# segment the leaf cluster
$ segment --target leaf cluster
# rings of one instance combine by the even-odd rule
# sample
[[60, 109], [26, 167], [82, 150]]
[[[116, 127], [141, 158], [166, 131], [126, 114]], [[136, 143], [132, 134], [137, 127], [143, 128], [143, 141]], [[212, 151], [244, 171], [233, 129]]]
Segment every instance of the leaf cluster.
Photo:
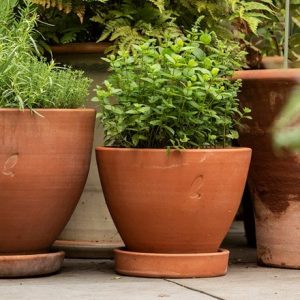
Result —
[[[210, 31], [214, 31], [221, 39], [232, 39], [241, 40], [247, 50], [253, 46], [249, 40], [255, 36], [259, 35], [258, 29], [265, 25], [265, 20], [273, 16], [275, 8], [273, 2], [279, 0], [262, 0], [258, 1], [248, 0], [179, 0], [175, 1], [159, 0], [100, 0], [87, 2], [83, 0], [31, 0], [42, 5], [48, 9], [40, 10], [43, 20], [45, 15], [50, 8], [57, 11], [61, 9], [74, 17], [77, 12], [62, 9], [61, 3], [70, 3], [74, 5], [84, 5], [86, 14], [83, 23], [87, 24], [88, 31], [94, 31], [90, 28], [96, 28], [98, 37], [98, 41], [108, 40], [113, 42], [113, 46], [108, 50], [116, 52], [121, 49], [125, 49], [138, 42], [145, 41], [148, 37], [153, 37], [157, 39], [161, 38], [164, 32], [167, 31], [175, 35], [182, 34], [182, 29], [189, 30], [200, 15], [205, 18], [202, 27]], [[73, 26], [68, 20], [64, 21], [66, 28], [62, 28], [63, 22], [47, 21], [55, 25], [50, 32], [43, 25], [41, 29], [48, 42], [63, 43], [68, 40], [71, 41], [78, 41], [83, 37], [78, 30], [75, 16]], [[66, 17], [60, 14], [61, 21]], [[55, 41], [52, 37], [56, 35], [58, 37]], [[86, 35], [87, 40], [90, 40], [90, 35]], [[62, 32], [65, 33], [61, 39]], [[93, 13], [92, 17], [89, 12]], [[258, 52], [257, 48], [253, 47]]]
[[241, 118], [245, 117], [250, 111], [246, 108], [240, 111], [237, 93], [241, 85], [240, 81], [231, 81], [233, 70], [241, 68], [244, 54], [236, 43], [220, 41], [214, 32], [200, 31], [196, 25], [187, 35], [182, 38], [166, 36], [161, 40], [151, 39], [140, 45], [133, 45], [133, 51], [125, 50], [119, 51], [117, 55], [111, 55], [105, 59], [110, 65], [112, 73], [104, 83], [104, 87], [98, 87], [95, 101], [99, 102], [101, 111], [98, 115], [103, 124], [105, 135], [105, 145], [123, 147], [154, 148], [189, 148], [212, 147], [225, 147], [231, 145], [232, 140], [238, 138], [238, 134], [235, 128]]
[[181, 33], [178, 24], [175, 23], [176, 19], [173, 11], [164, 9], [163, 1], [143, 1], [144, 3], [140, 5], [140, 1], [124, 0], [119, 3], [116, 1], [104, 9], [97, 9], [95, 16], [91, 18], [91, 20], [100, 24], [104, 27], [104, 29], [98, 41], [108, 40], [114, 43], [106, 52], [116, 52], [120, 49], [126, 49], [131, 48], [132, 45], [144, 41], [149, 38], [162, 39], [164, 34], [179, 36]]
[[32, 2], [45, 8], [56, 8], [60, 11], [64, 12], [66, 14], [73, 13], [77, 15], [82, 23], [85, 16], [86, 9], [89, 4], [95, 2], [99, 2], [104, 3], [108, 1], [109, 0], [31, 0]]
[[300, 117], [299, 119], [300, 111], [300, 103], [299, 101], [300, 89], [298, 85], [292, 92], [290, 96], [289, 100], [280, 113], [275, 122], [273, 126], [273, 138], [274, 146], [278, 149], [288, 149], [295, 152], [299, 153], [300, 147]]
[[[275, 56], [273, 55], [284, 56], [284, 41], [285, 19], [285, 0], [273, 0], [272, 2], [274, 6], [273, 14], [269, 15], [263, 21], [260, 27], [257, 31], [257, 34], [250, 34], [248, 38], [250, 44], [257, 49], [264, 55], [269, 56]], [[289, 59], [293, 62], [300, 60], [300, 0], [291, 0], [291, 12], [292, 16], [291, 23], [291, 29], [289, 41]]]
[[39, 108], [70, 108], [82, 106], [87, 95], [90, 80], [84, 77], [82, 72], [56, 67], [54, 63], [47, 63], [46, 61], [35, 56], [32, 52], [37, 51], [35, 43], [32, 36], [37, 16], [35, 11], [29, 3], [15, 15], [13, 10], [16, 4], [15, 0], [7, 0], [7, 5], [0, 13], [0, 107], [5, 108], [17, 108], [21, 109], [28, 108], [32, 109]]
[[[38, 23], [38, 31], [42, 33], [34, 36], [38, 46], [40, 52], [43, 53], [46, 51], [51, 53], [51, 49], [49, 45], [61, 44], [65, 44], [75, 42], [85, 42], [96, 41], [99, 36], [99, 32], [103, 32], [103, 27], [99, 24], [92, 23], [85, 17], [82, 22], [80, 20], [75, 13], [66, 14], [62, 12], [55, 8], [44, 9], [40, 7], [38, 10], [39, 18]], [[93, 15], [91, 8], [87, 8], [85, 15], [91, 18]]]

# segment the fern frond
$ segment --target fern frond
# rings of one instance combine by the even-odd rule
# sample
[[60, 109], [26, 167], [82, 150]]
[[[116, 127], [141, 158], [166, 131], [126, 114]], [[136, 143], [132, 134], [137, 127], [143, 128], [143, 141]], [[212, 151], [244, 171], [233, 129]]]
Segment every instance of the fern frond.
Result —
[[161, 12], [164, 10], [165, 6], [165, 1], [163, 0], [147, 0], [149, 1], [155, 5], [160, 11]]
[[[56, 8], [61, 11], [62, 11], [67, 14], [71, 13], [72, 12], [76, 14], [82, 22], [85, 14], [85, 10], [86, 10], [84, 2], [88, 2], [92, 0], [82, 0], [84, 1], [76, 0], [29, 0], [33, 3], [41, 6], [47, 9], [50, 8]], [[104, 3], [108, 1], [109, 0], [96, 0], [102, 3]]]

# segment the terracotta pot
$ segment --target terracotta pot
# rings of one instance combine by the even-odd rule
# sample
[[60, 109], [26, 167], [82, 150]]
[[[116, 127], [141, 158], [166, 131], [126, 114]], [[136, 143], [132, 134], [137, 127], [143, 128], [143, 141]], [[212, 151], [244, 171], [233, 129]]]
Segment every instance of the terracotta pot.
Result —
[[106, 42], [96, 43], [92, 42], [89, 42], [85, 43], [71, 43], [60, 45], [55, 45], [51, 46], [51, 51], [55, 54], [64, 54], [69, 53], [84, 54], [88, 54], [103, 53], [111, 44]]
[[293, 88], [300, 82], [300, 69], [281, 70], [258, 70], [237, 72], [235, 77], [243, 79], [243, 85], [240, 97], [242, 104], [252, 109], [252, 120], [248, 120], [240, 133], [240, 145], [253, 148], [253, 156], [249, 174], [249, 184], [255, 208], [257, 247], [257, 255], [259, 264], [281, 267], [300, 268], [300, 260], [300, 186], [298, 180], [300, 173], [300, 160], [299, 156], [283, 153], [276, 153], [272, 146], [271, 127], [276, 117], [287, 100]]
[[282, 56], [266, 56], [262, 58], [262, 65], [263, 69], [282, 69], [284, 65], [284, 57]]
[[0, 210], [0, 254], [27, 254], [47, 252], [70, 218], [83, 190], [89, 169], [95, 118], [95, 111], [91, 109], [41, 109], [37, 110], [43, 117], [26, 110], [22, 112], [16, 109], [0, 109]]
[[173, 151], [168, 155], [165, 149], [126, 149], [98, 147], [96, 151], [99, 173], [106, 201], [115, 224], [128, 250], [133, 252], [178, 254], [179, 253], [211, 253], [217, 251], [231, 224], [239, 206], [245, 183], [251, 154], [251, 150], [246, 148], [234, 149], [196, 150]]
[[[107, 208], [99, 181], [95, 155], [93, 151], [88, 179], [81, 197], [77, 206], [70, 220], [58, 238], [54, 245], [54, 249], [64, 250], [67, 257], [104, 258], [113, 257], [113, 249], [122, 245], [122, 241], [114, 225]], [[75, 68], [83, 70], [86, 76], [90, 77], [93, 81], [89, 93], [89, 99], [96, 95], [94, 89], [106, 79], [107, 75], [107, 64], [100, 59], [109, 43], [72, 43], [70, 44], [60, 45], [51, 47], [55, 61], [64, 65], [70, 65]], [[96, 124], [94, 132], [94, 146], [103, 144], [103, 128]], [[87, 107], [96, 107], [95, 103], [87, 100]]]

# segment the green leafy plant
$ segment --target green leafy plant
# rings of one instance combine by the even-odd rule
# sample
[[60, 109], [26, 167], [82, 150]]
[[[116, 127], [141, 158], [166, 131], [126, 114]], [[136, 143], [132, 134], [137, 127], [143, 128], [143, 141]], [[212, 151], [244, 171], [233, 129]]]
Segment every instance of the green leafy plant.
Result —
[[299, 100], [300, 90], [299, 86], [294, 89], [288, 102], [281, 112], [273, 127], [273, 134], [274, 144], [276, 148], [287, 148], [293, 151], [299, 151], [300, 147], [300, 117], [299, 119], [300, 113], [300, 104]]
[[104, 127], [105, 135], [105, 145], [111, 146], [149, 148], [181, 148], [222, 147], [229, 146], [232, 140], [239, 136], [234, 127], [239, 124], [239, 120], [249, 114], [249, 109], [240, 110], [237, 95], [240, 85], [240, 81], [234, 81], [230, 79], [234, 70], [240, 68], [244, 55], [237, 44], [219, 40], [214, 32], [198, 31], [198, 25], [182, 39], [166, 35], [162, 40], [151, 39], [140, 45], [133, 45], [133, 51], [125, 50], [119, 51], [117, 56], [111, 55], [105, 59], [110, 65], [112, 73], [109, 79], [104, 82], [104, 87], [98, 87], [95, 101], [99, 102], [101, 111], [98, 115]]
[[[44, 9], [39, 7], [38, 13], [39, 15], [38, 30], [42, 34], [34, 36], [39, 47], [39, 51], [43, 53], [45, 49], [47, 52], [51, 52], [51, 49], [49, 45], [61, 44], [65, 44], [75, 42], [85, 42], [94, 41], [98, 39], [99, 33], [104, 29], [99, 25], [93, 24], [86, 18], [81, 22], [79, 18], [73, 13], [66, 14], [54, 8]], [[92, 15], [91, 11], [87, 10], [85, 14], [91, 17]]]
[[31, 0], [32, 2], [41, 6], [45, 8], [56, 8], [60, 11], [64, 12], [65, 14], [74, 13], [77, 15], [81, 22], [83, 22], [87, 6], [91, 3], [98, 2], [104, 3], [108, 1], [109, 0]]
[[[98, 41], [103, 41], [108, 39], [115, 44], [107, 49], [107, 52], [111, 51], [115, 52], [120, 49], [124, 49], [131, 48], [132, 45], [153, 37], [160, 39], [162, 38], [164, 34], [172, 34], [176, 36], [180, 35], [181, 32], [178, 26], [175, 22], [175, 18], [172, 11], [164, 10], [163, 1], [161, 1], [161, 5], [159, 5], [158, 1], [145, 1], [142, 5], [140, 1], [124, 0], [120, 3], [114, 2], [108, 10], [98, 10], [95, 16], [91, 20], [101, 24], [104, 28], [104, 29]], [[156, 2], [157, 6], [153, 5], [153, 2]]]
[[165, 30], [178, 35], [182, 28], [189, 29], [199, 16], [203, 16], [206, 19], [203, 25], [207, 30], [214, 31], [220, 38], [241, 40], [248, 47], [252, 46], [247, 41], [248, 35], [257, 34], [257, 30], [263, 22], [263, 20], [273, 13], [273, 9], [272, 0], [261, 0], [258, 4], [257, 1], [238, 0], [190, 0], [168, 1], [161, 1], [160, 5], [153, 5], [153, 1], [122, 0], [124, 1], [110, 1], [108, 10], [101, 8], [91, 20], [98, 22], [104, 26], [104, 30], [101, 35], [99, 41], [108, 39], [114, 43], [114, 46], [109, 49], [115, 52], [119, 49], [127, 48], [138, 41], [151, 37], [160, 38]]
[[[253, 1], [249, 0], [180, 0], [176, 1], [154, 0], [141, 1], [137, 0], [101, 0], [95, 1], [73, 0], [31, 0], [40, 5], [41, 20], [54, 25], [51, 29], [47, 29], [42, 22], [39, 27], [47, 43], [62, 43], [86, 40], [111, 41], [114, 45], [107, 50], [116, 52], [120, 49], [125, 49], [150, 37], [161, 39], [165, 31], [177, 35], [182, 34], [182, 29], [189, 30], [199, 16], [204, 16], [203, 29], [216, 32], [219, 38], [239, 40], [249, 52], [257, 54], [258, 50], [250, 43], [249, 39], [254, 40], [253, 36], [257, 37], [259, 29], [265, 24], [265, 20], [273, 16], [275, 7], [272, 0]], [[84, 14], [79, 14], [72, 8], [84, 7]], [[85, 37], [79, 26], [82, 22], [84, 31], [89, 33]]]
[[263, 0], [259, 1], [243, 0], [180, 0], [169, 3], [170, 8], [177, 12], [182, 24], [190, 28], [193, 22], [201, 15], [205, 16], [205, 26], [210, 29], [222, 35], [232, 36], [232, 33], [239, 35], [240, 38], [249, 32], [256, 33], [259, 26], [268, 15], [273, 13], [273, 0]]
[[[273, 127], [273, 138], [274, 146], [278, 149], [288, 149], [294, 152], [299, 152], [300, 146], [300, 120], [299, 116], [300, 112], [299, 98], [300, 92], [300, 87], [298, 84], [292, 91], [289, 99], [287, 103], [284, 107], [275, 121]], [[285, 47], [285, 67], [288, 67], [287, 60], [287, 54], [289, 46], [289, 39], [288, 39], [290, 12], [289, 1], [286, 1], [286, 7], [285, 30], [286, 34]], [[294, 1], [293, 4], [299, 1]]]
[[[263, 18], [260, 28], [258, 28], [256, 35], [250, 33], [248, 40], [262, 55], [267, 56], [273, 56], [275, 55], [280, 56], [284, 56], [284, 42], [285, 20], [285, 0], [273, 0], [274, 9], [273, 14], [269, 14], [264, 20]], [[300, 60], [300, 6], [299, 8], [300, 0], [291, 0], [290, 10], [291, 10], [290, 30], [289, 45], [289, 53], [288, 57], [291, 62], [295, 62]]]
[[0, 107], [16, 107], [21, 109], [28, 108], [32, 109], [53, 107], [58, 108], [69, 108], [82, 106], [87, 95], [90, 80], [84, 77], [82, 72], [56, 67], [54, 63], [48, 63], [40, 59], [33, 54], [36, 45], [32, 37], [37, 16], [35, 11], [27, 1], [25, 7], [16, 14], [13, 13], [16, 6], [16, 1], [9, 0], [0, 12]]

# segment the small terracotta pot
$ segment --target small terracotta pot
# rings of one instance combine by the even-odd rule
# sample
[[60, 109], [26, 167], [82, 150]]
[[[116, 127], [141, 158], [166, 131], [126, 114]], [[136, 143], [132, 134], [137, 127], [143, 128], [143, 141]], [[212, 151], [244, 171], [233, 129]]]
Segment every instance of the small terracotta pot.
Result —
[[300, 171], [299, 156], [286, 153], [276, 153], [272, 146], [271, 127], [278, 114], [286, 103], [292, 90], [300, 81], [300, 69], [257, 70], [236, 72], [235, 78], [243, 79], [243, 84], [240, 98], [242, 105], [252, 108], [252, 120], [247, 120], [244, 127], [240, 133], [240, 145], [253, 148], [253, 156], [249, 174], [249, 184], [255, 208], [257, 247], [257, 254], [259, 264], [281, 267], [300, 268], [300, 254], [299, 250], [300, 244], [300, 188], [299, 181]]
[[106, 201], [114, 222], [128, 250], [139, 252], [164, 253], [198, 253], [217, 252], [219, 247], [231, 224], [239, 206], [245, 183], [251, 154], [251, 150], [246, 148], [228, 149], [188, 150], [178, 151], [172, 150], [168, 155], [165, 149], [125, 149], [100, 147], [96, 149], [96, 154], [101, 181]]
[[67, 223], [80, 197], [88, 174], [92, 145], [95, 116], [95, 111], [91, 109], [36, 109], [42, 117], [28, 110], [22, 112], [16, 109], [0, 109], [0, 238], [0, 254], [26, 254], [46, 252]]

